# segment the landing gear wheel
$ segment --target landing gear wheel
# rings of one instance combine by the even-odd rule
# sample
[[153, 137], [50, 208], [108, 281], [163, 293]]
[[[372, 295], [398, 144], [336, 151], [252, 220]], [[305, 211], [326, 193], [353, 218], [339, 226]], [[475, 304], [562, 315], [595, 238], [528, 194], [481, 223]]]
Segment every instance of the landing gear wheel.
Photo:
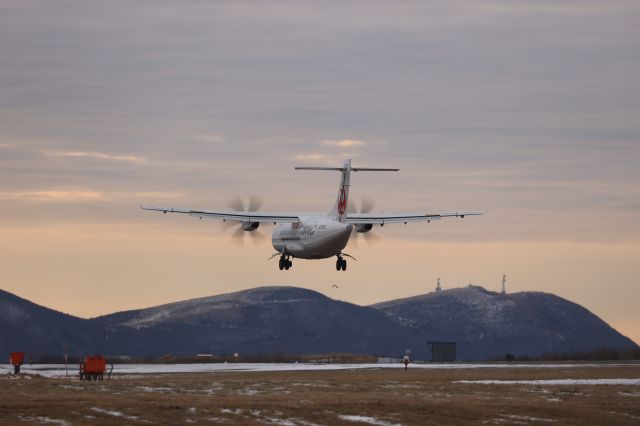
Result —
[[287, 270], [291, 268], [292, 266], [292, 261], [283, 255], [283, 256], [280, 257], [279, 261], [279, 265], [278, 265], [280, 270]]
[[342, 260], [342, 268], [341, 266], [342, 271], [346, 271], [347, 265], [347, 261], [343, 259]]
[[336, 261], [336, 270], [339, 271], [341, 270], [341, 260], [343, 259], [339, 258]]
[[345, 259], [341, 257], [339, 257], [336, 262], [336, 270], [341, 271], [339, 270], [345, 271], [347, 266], [347, 263]]

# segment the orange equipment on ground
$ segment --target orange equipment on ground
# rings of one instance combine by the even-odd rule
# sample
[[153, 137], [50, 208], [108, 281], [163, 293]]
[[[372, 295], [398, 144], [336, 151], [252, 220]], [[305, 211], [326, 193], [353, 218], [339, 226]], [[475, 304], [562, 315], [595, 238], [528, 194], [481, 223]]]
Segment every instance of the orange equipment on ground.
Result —
[[[80, 364], [80, 369], [79, 373], [80, 377], [80, 380], [103, 380], [103, 376], [106, 369], [106, 361], [105, 357], [99, 355], [95, 356], [90, 355], [84, 358], [86, 359]], [[111, 373], [109, 372], [109, 378]]]
[[19, 375], [20, 371], [20, 367], [23, 363], [25, 352], [11, 352], [10, 355], [10, 362], [14, 367], [14, 373]]
[[11, 352], [10, 355], [10, 360], [12, 365], [22, 365], [23, 363], [25, 352]]

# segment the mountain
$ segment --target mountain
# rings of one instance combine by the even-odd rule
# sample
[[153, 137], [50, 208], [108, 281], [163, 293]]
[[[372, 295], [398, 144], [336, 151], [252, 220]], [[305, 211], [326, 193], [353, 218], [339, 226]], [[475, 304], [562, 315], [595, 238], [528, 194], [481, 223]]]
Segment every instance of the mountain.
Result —
[[530, 292], [503, 295], [472, 286], [381, 303], [366, 307], [334, 300], [314, 291], [292, 287], [263, 287], [227, 294], [183, 301], [145, 309], [125, 311], [90, 319], [74, 317], [35, 304], [0, 290], [0, 354], [21, 349], [36, 356], [43, 354], [62, 354], [66, 344], [71, 355], [80, 356], [91, 353], [156, 357], [164, 354], [191, 355], [198, 353], [231, 354], [264, 354], [275, 353], [304, 354], [342, 352], [388, 356], [400, 356], [410, 347], [416, 359], [428, 359], [426, 341], [457, 341], [460, 360], [479, 360], [511, 354], [534, 356], [549, 352], [587, 351], [607, 346], [613, 349], [638, 347], [581, 306], [551, 294]]
[[537, 356], [547, 353], [563, 353], [594, 350], [606, 347], [614, 349], [637, 348], [635, 343], [619, 333], [584, 307], [552, 294], [537, 292], [524, 292], [505, 294], [488, 291], [479, 286], [464, 287], [371, 305], [385, 314], [389, 319], [422, 336], [428, 341], [456, 341], [459, 359], [484, 359], [502, 357], [506, 354], [518, 356]]
[[333, 300], [315, 291], [292, 287], [262, 287], [234, 293], [179, 302], [142, 310], [123, 312], [97, 318], [92, 320], [107, 332], [109, 350], [136, 355], [170, 353], [174, 354], [215, 353], [276, 353], [305, 354], [337, 352], [389, 355], [404, 351], [404, 342], [413, 339], [412, 332], [389, 320], [380, 312], [375, 309]]
[[66, 344], [70, 353], [79, 353], [99, 343], [100, 339], [96, 334], [95, 329], [88, 320], [61, 313], [38, 305], [7, 292], [0, 290], [0, 353], [1, 359], [8, 359], [9, 351], [28, 349], [29, 354], [57, 353], [63, 356]]

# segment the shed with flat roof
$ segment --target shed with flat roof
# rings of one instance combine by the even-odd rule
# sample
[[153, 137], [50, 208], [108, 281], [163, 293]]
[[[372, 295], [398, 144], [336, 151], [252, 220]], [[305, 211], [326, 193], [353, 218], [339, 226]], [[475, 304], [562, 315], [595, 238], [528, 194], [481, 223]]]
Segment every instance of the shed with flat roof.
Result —
[[457, 359], [456, 350], [457, 342], [432, 341], [428, 341], [427, 344], [431, 357], [430, 362], [455, 362]]

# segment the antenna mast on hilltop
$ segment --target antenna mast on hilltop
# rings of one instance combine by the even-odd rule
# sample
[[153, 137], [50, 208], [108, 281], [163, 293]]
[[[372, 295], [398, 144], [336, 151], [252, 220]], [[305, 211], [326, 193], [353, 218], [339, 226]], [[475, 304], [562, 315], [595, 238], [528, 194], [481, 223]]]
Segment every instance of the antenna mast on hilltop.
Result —
[[506, 294], [506, 275], [503, 275], [502, 280], [502, 288], [501, 292], [503, 295]]
[[440, 279], [438, 276], [437, 281], [437, 286], [435, 291], [437, 292], [435, 293], [438, 293], [442, 291], [441, 285], [440, 283]]

